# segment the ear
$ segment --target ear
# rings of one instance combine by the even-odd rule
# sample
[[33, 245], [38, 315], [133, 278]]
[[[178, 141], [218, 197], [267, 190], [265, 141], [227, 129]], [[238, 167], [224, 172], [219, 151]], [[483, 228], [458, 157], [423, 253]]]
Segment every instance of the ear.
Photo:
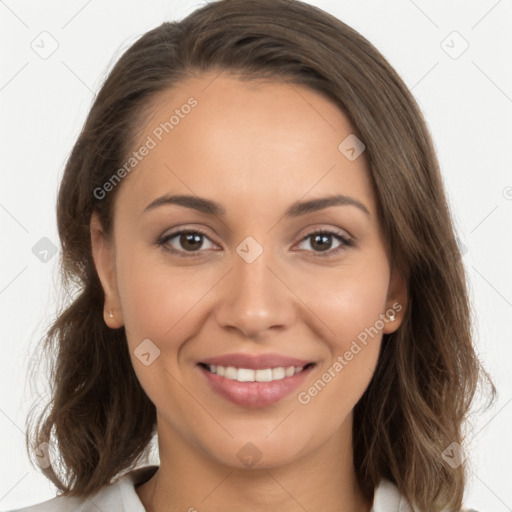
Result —
[[406, 282], [402, 275], [394, 268], [391, 273], [387, 299], [385, 316], [387, 320], [383, 329], [383, 333], [389, 334], [394, 332], [399, 328], [403, 321], [407, 307], [408, 301]]
[[113, 329], [121, 327], [124, 323], [121, 310], [115, 269], [115, 248], [113, 242], [109, 240], [106, 236], [97, 213], [93, 211], [90, 224], [91, 246], [94, 263], [99, 278], [105, 295], [104, 314], [104, 320], [107, 326]]

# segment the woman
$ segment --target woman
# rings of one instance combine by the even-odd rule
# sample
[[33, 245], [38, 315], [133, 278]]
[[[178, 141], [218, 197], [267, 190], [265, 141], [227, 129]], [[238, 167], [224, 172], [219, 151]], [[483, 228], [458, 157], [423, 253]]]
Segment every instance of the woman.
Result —
[[[141, 37], [119, 60], [101, 89], [66, 166], [57, 204], [64, 273], [80, 290], [49, 331], [46, 346], [56, 356], [52, 402], [34, 422], [29, 443], [45, 475], [62, 491], [58, 498], [23, 510], [257, 511], [284, 510], [381, 512], [461, 510], [465, 481], [462, 428], [480, 377], [488, 378], [474, 353], [464, 272], [431, 139], [417, 104], [397, 74], [370, 43], [336, 18], [296, 0], [225, 0], [202, 7], [180, 22], [165, 23]], [[158, 436], [159, 466], [146, 464], [154, 433]]]

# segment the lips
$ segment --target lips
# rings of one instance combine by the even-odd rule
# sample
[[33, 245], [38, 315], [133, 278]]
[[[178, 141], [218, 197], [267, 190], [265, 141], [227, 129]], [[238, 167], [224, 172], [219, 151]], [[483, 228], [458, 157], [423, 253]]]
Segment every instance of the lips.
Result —
[[[247, 407], [263, 407], [272, 405], [291, 393], [299, 386], [314, 367], [315, 363], [311, 361], [275, 354], [266, 354], [255, 356], [239, 353], [214, 357], [202, 360], [197, 366], [209, 385], [210, 389], [234, 404]], [[245, 374], [258, 375], [269, 373], [273, 369], [275, 378], [277, 370], [278, 375], [276, 380], [258, 379], [245, 382], [235, 379], [236, 372]], [[226, 373], [221, 374], [215, 373], [218, 368], [226, 369]], [[294, 370], [282, 376], [282, 368]]]
[[244, 368], [256, 370], [261, 369], [283, 367], [303, 367], [313, 362], [311, 361], [299, 359], [277, 354], [265, 354], [254, 356], [241, 353], [234, 353], [208, 358], [200, 362], [206, 365], [211, 365], [227, 367]]

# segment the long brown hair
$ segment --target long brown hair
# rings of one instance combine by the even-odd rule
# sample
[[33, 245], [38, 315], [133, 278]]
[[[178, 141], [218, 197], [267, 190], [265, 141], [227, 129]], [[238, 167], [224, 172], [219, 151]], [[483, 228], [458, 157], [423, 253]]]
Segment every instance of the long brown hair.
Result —
[[307, 86], [335, 101], [367, 148], [365, 152], [379, 205], [382, 226], [393, 261], [407, 283], [408, 304], [403, 323], [396, 333], [384, 336], [379, 361], [372, 381], [354, 410], [354, 464], [361, 488], [369, 499], [381, 478], [388, 478], [420, 511], [459, 510], [465, 485], [465, 464], [452, 468], [441, 455], [451, 443], [463, 443], [463, 426], [479, 381], [492, 383], [480, 364], [472, 346], [472, 325], [464, 269], [457, 243], [433, 145], [422, 114], [407, 87], [381, 54], [361, 35], [331, 15], [297, 0], [223, 0], [201, 7], [180, 22], [167, 22], [141, 36], [122, 56], [103, 83], [66, 165], [58, 197], [57, 212], [64, 282], [75, 294], [42, 340], [51, 362], [51, 400], [30, 424], [26, 442], [30, 452], [46, 442], [59, 454], [43, 471], [65, 495], [89, 496], [141, 461], [156, 429], [156, 410], [137, 380], [130, 360], [124, 328], [110, 330], [103, 321], [104, 294], [92, 260], [89, 226], [93, 210], [98, 213], [106, 234], [111, 233], [113, 204], [120, 185], [100, 200], [94, 194], [125, 161], [136, 135], [136, 126], [156, 93], [170, 88], [186, 78], [207, 71], [230, 72], [244, 79], [270, 78]]

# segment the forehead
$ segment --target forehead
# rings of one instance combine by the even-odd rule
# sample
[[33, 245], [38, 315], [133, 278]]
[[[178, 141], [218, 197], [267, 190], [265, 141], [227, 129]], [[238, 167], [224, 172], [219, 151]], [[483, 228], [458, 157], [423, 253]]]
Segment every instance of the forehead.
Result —
[[[285, 205], [306, 195], [310, 196], [349, 192], [364, 200], [371, 210], [375, 209], [372, 186], [364, 153], [352, 162], [339, 149], [340, 143], [353, 134], [353, 127], [335, 103], [323, 95], [304, 86], [277, 81], [244, 80], [225, 74], [206, 74], [185, 80], [173, 88], [159, 93], [148, 104], [132, 151], [139, 153], [136, 164], [123, 181], [118, 200], [126, 199], [140, 210], [159, 194], [177, 192], [222, 198], [244, 208], [265, 209], [270, 202]], [[140, 152], [145, 145], [148, 149]]]

